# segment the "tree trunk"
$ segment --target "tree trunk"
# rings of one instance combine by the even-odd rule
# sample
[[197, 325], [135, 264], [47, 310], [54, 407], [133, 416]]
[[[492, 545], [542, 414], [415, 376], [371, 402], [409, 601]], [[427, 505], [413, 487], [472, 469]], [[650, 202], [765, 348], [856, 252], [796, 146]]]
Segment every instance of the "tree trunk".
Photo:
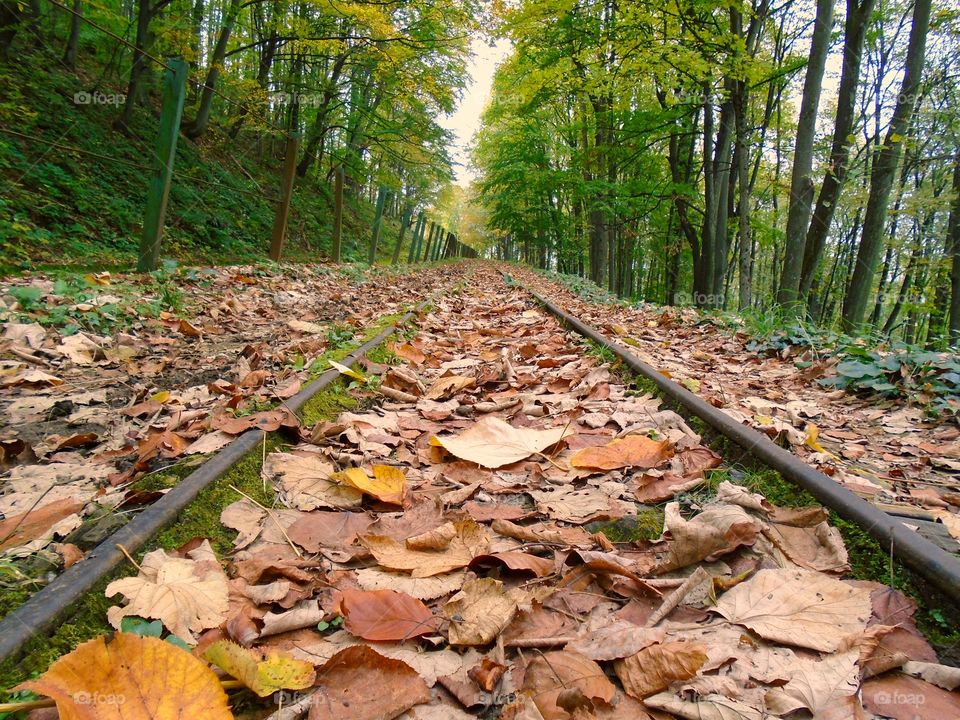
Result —
[[821, 260], [834, 214], [847, 173], [850, 150], [850, 141], [856, 118], [856, 104], [865, 37], [875, 0], [847, 0], [843, 61], [829, 168], [822, 182], [806, 238], [798, 293], [802, 299], [808, 296]]
[[954, 161], [953, 186], [954, 197], [951, 209], [948, 230], [947, 254], [951, 261], [950, 282], [949, 331], [949, 346], [955, 348], [960, 346], [960, 152]]
[[82, 0], [74, 0], [73, 5], [73, 11], [70, 21], [70, 31], [64, 52], [63, 59], [64, 64], [72, 70], [76, 67], [82, 10]]
[[834, 0], [817, 0], [817, 9], [809, 59], [805, 77], [797, 129], [791, 178], [790, 201], [787, 220], [783, 270], [781, 274], [777, 301], [795, 315], [799, 313], [798, 293], [813, 191], [813, 182], [811, 177], [816, 123], [825, 64], [828, 53], [833, 23]]
[[860, 331], [876, 272], [882, 244], [882, 235], [886, 223], [887, 207], [897, 169], [903, 150], [904, 139], [910, 124], [921, 79], [932, 0], [916, 0], [901, 90], [883, 145], [878, 149], [871, 173], [869, 194], [857, 259], [845, 297], [841, 323], [846, 332]]
[[186, 136], [192, 139], [196, 139], [200, 137], [206, 132], [209, 122], [215, 88], [225, 58], [230, 37], [238, 18], [242, 0], [231, 0], [224, 19], [223, 24], [212, 54], [197, 113], [195, 118], [192, 122], [185, 124], [184, 132]]
[[147, 58], [144, 54], [148, 41], [153, 13], [150, 0], [139, 0], [137, 7], [137, 25], [133, 58], [127, 89], [123, 112], [118, 121], [119, 128], [125, 129], [129, 127], [132, 121], [134, 107], [139, 101], [141, 93], [143, 76], [145, 75]]

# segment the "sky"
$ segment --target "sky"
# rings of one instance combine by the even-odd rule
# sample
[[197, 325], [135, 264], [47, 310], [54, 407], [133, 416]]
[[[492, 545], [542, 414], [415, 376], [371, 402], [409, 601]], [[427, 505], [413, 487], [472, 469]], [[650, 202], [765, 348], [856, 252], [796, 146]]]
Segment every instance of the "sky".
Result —
[[510, 53], [510, 41], [500, 38], [493, 47], [488, 46], [487, 42], [480, 38], [474, 38], [471, 43], [472, 57], [468, 66], [470, 81], [456, 112], [439, 120], [441, 125], [454, 133], [454, 145], [450, 151], [455, 162], [456, 182], [466, 188], [474, 178], [474, 174], [469, 170], [469, 146], [474, 135], [480, 128], [482, 113], [489, 99], [496, 65]]

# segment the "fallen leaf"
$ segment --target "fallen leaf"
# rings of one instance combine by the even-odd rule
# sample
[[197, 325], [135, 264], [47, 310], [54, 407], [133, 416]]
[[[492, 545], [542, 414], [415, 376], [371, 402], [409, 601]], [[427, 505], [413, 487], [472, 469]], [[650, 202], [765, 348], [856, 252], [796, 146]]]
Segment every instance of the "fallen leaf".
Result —
[[885, 675], [867, 680], [863, 685], [861, 693], [864, 707], [871, 712], [883, 717], [898, 720], [946, 720], [960, 717], [960, 693], [950, 692], [922, 680], [898, 673], [887, 673]]
[[448, 601], [442, 608], [443, 615], [450, 621], [448, 632], [449, 641], [452, 646], [484, 645], [490, 643], [511, 620], [517, 609], [517, 602], [511, 594], [504, 591], [503, 583], [490, 577], [467, 581], [461, 590]]
[[694, 676], [707, 659], [706, 647], [697, 643], [679, 642], [668, 642], [650, 645], [634, 655], [615, 662], [614, 668], [623, 685], [625, 692], [632, 697], [640, 700], [664, 690], [672, 683], [679, 680], [686, 680]]
[[373, 465], [372, 470], [375, 478], [370, 478], [363, 469], [354, 467], [334, 474], [329, 479], [352, 487], [387, 504], [402, 505], [405, 493], [406, 483], [405, 475], [401, 469], [393, 466], [381, 465]]
[[475, 379], [471, 377], [460, 376], [456, 375], [451, 375], [437, 379], [427, 390], [425, 397], [431, 400], [441, 400], [449, 397], [458, 391], [474, 385]]
[[595, 470], [612, 470], [621, 468], [634, 467], [646, 469], [655, 467], [673, 454], [668, 441], [655, 441], [644, 435], [631, 435], [624, 438], [615, 440], [605, 446], [584, 448], [573, 455], [569, 461], [572, 467]]
[[429, 702], [431, 698], [429, 688], [417, 672], [404, 662], [385, 657], [363, 644], [341, 650], [317, 670], [317, 688], [307, 720], [392, 720], [413, 706]]
[[341, 374], [361, 382], [366, 383], [367, 379], [364, 375], [357, 371], [333, 360], [328, 360], [329, 364]]
[[270, 453], [265, 460], [262, 473], [268, 478], [279, 482], [280, 488], [289, 505], [301, 510], [310, 511], [321, 507], [346, 509], [359, 506], [362, 501], [362, 492], [353, 487], [344, 485], [330, 479], [334, 472], [333, 465], [315, 454]]
[[555, 651], [540, 654], [531, 660], [524, 675], [523, 689], [531, 694], [533, 700], [545, 720], [565, 720], [570, 717], [566, 710], [557, 705], [557, 700], [563, 692], [572, 689], [577, 689], [587, 698], [609, 703], [613, 698], [617, 689], [607, 678], [602, 669], [597, 663], [575, 652], [561, 651]]
[[315, 678], [315, 670], [312, 663], [295, 659], [283, 653], [273, 650], [264, 652], [254, 649], [245, 648], [227, 640], [219, 640], [206, 648], [201, 656], [238, 680], [260, 697], [266, 697], [280, 690], [300, 690], [312, 686]]
[[869, 591], [853, 587], [828, 576], [805, 570], [776, 570], [766, 569], [759, 572], [749, 580], [724, 593], [717, 602], [716, 611], [728, 620], [749, 628], [765, 639], [826, 652], [836, 651], [843, 637], [864, 631], [872, 608]]
[[656, 643], [662, 643], [667, 632], [662, 628], [641, 628], [628, 621], [607, 619], [597, 627], [583, 627], [579, 637], [566, 645], [564, 649], [576, 652], [595, 661], [609, 661], [631, 656]]
[[502, 420], [493, 416], [485, 416], [473, 426], [458, 436], [434, 437], [430, 442], [442, 447], [458, 458], [473, 462], [484, 467], [495, 468], [517, 462], [554, 445], [575, 432], [569, 427], [559, 427], [541, 430], [529, 428], [515, 428]]
[[194, 633], [218, 626], [225, 620], [228, 608], [228, 591], [227, 580], [213, 554], [209, 541], [205, 540], [201, 546], [189, 552], [187, 558], [170, 557], [163, 549], [154, 550], [143, 557], [138, 576], [118, 579], [108, 584], [105, 594], [108, 598], [120, 593], [129, 600], [125, 607], [114, 606], [109, 609], [107, 615], [112, 626], [119, 629], [123, 617], [134, 616], [161, 620], [169, 631], [188, 642], [195, 642]]
[[775, 688], [766, 694], [766, 708], [775, 715], [784, 715], [803, 708], [810, 710], [814, 715], [841, 701], [845, 697], [854, 695], [860, 687], [860, 669], [857, 664], [859, 657], [859, 649], [854, 649], [829, 655], [819, 661], [798, 659], [792, 668], [789, 682], [781, 688]]
[[429, 600], [441, 597], [458, 590], [462, 587], [465, 576], [463, 571], [421, 578], [387, 572], [373, 568], [363, 568], [354, 571], [359, 585], [363, 590], [374, 590], [389, 589], [404, 593], [421, 600]]
[[171, 643], [154, 638], [120, 632], [108, 645], [102, 636], [84, 643], [52, 664], [40, 678], [20, 684], [15, 690], [28, 690], [53, 698], [62, 720], [82, 720], [98, 718], [123, 718], [129, 720], [188, 717], [200, 720], [232, 720], [227, 697], [213, 671], [199, 660]]
[[710, 505], [689, 521], [682, 518], [678, 502], [670, 502], [665, 509], [664, 529], [671, 537], [666, 556], [658, 565], [655, 572], [661, 573], [686, 567], [703, 560], [711, 560], [728, 553], [743, 545], [753, 545], [763, 525], [738, 505]]
[[676, 716], [688, 720], [764, 720], [770, 716], [745, 703], [717, 694], [700, 696], [692, 700], [682, 699], [671, 693], [665, 692], [646, 698], [643, 703], [646, 707], [671, 713]]
[[52, 536], [52, 529], [64, 519], [78, 513], [84, 507], [84, 503], [71, 499], [65, 498], [7, 518], [0, 522], [0, 551], [20, 546], [41, 538], [49, 540]]
[[342, 595], [341, 606], [346, 629], [355, 636], [372, 641], [405, 641], [437, 630], [437, 620], [421, 601], [404, 593], [391, 590], [361, 591], [353, 590], [345, 590]]
[[361, 538], [361, 542], [374, 556], [383, 567], [395, 570], [409, 570], [415, 578], [438, 575], [467, 566], [474, 557], [485, 553], [489, 546], [489, 540], [483, 527], [469, 519], [455, 523], [457, 533], [448, 546], [439, 551], [411, 550], [393, 538], [381, 535], [366, 535]]

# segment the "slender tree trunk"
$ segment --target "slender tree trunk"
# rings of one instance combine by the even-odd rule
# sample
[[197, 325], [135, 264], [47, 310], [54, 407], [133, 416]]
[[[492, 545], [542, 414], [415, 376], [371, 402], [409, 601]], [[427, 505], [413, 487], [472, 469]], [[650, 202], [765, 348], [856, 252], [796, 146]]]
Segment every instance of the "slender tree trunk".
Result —
[[950, 280], [949, 328], [949, 346], [955, 348], [960, 346], [960, 153], [958, 153], [955, 162], [952, 187], [954, 194], [948, 227], [947, 254], [951, 261]]
[[63, 59], [64, 64], [72, 70], [76, 67], [82, 10], [82, 0], [74, 0], [73, 5], [73, 12], [70, 19], [70, 31], [64, 52]]
[[856, 105], [865, 37], [875, 0], [847, 0], [843, 59], [829, 168], [822, 181], [805, 242], [799, 289], [801, 299], [808, 296], [821, 260], [838, 200], [847, 175], [852, 135], [856, 118]]
[[185, 124], [184, 132], [187, 137], [194, 139], [201, 137], [206, 131], [208, 127], [215, 89], [226, 54], [231, 34], [238, 18], [242, 0], [231, 0], [225, 15], [222, 27], [211, 57], [196, 116], [192, 122]]
[[903, 149], [904, 140], [910, 124], [921, 79], [932, 0], [916, 0], [901, 90], [885, 139], [874, 160], [870, 181], [870, 190], [856, 262], [846, 294], [842, 316], [842, 324], [845, 331], [854, 332], [861, 329], [868, 300], [872, 287], [880, 254], [889, 198]]
[[132, 121], [134, 107], [139, 102], [142, 85], [142, 80], [146, 70], [147, 59], [144, 53], [147, 47], [153, 13], [150, 0], [139, 0], [137, 6], [137, 23], [135, 45], [123, 112], [118, 121], [118, 126], [124, 129], [129, 127]]
[[788, 211], [784, 260], [777, 299], [779, 304], [796, 314], [800, 312], [798, 293], [813, 192], [813, 182], [811, 177], [813, 158], [813, 148], [823, 75], [833, 26], [834, 0], [817, 0], [817, 9], [809, 59], [805, 77], [796, 137], [791, 179], [790, 200]]

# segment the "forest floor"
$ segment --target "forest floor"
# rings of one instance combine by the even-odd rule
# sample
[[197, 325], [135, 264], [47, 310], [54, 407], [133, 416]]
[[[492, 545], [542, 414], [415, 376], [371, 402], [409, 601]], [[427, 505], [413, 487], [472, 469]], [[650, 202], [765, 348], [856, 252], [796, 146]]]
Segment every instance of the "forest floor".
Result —
[[[602, 353], [565, 330], [522, 289], [506, 283], [492, 264], [471, 262], [389, 273], [339, 272], [327, 267], [241, 267], [179, 272], [175, 278], [91, 275], [84, 288], [35, 275], [6, 283], [0, 402], [8, 423], [0, 440], [5, 471], [2, 530], [4, 615], [165, 489], [198, 462], [249, 428], [285, 433], [265, 443], [241, 478], [206, 504], [201, 524], [181, 522], [91, 601], [88, 624], [3, 669], [4, 688], [36, 676], [57, 656], [114, 628], [125, 631], [104, 648], [102, 638], [83, 645], [25, 688], [75, 708], [78, 695], [117, 694], [117, 688], [83, 668], [108, 651], [116, 664], [149, 648], [163, 664], [193, 671], [191, 691], [144, 673], [126, 680], [141, 691], [130, 703], [171, 703], [186, 716], [230, 717], [221, 681], [228, 674], [247, 689], [227, 684], [234, 715], [259, 718], [292, 701], [282, 717], [339, 718], [586, 718], [953, 717], [960, 715], [958, 688], [957, 648], [941, 613], [884, 584], [887, 556], [774, 474], [734, 463]], [[880, 405], [822, 390], [788, 358], [748, 353], [744, 338], [681, 311], [591, 304], [529, 270], [503, 268], [621, 342], [651, 364], [736, 417], [786, 441], [799, 456], [875, 502], [909, 504], [956, 531], [957, 425], [932, 421], [907, 404]], [[326, 401], [298, 417], [282, 407], [307, 381], [425, 299], [416, 329], [375, 354]], [[193, 655], [155, 639], [169, 635]]]

